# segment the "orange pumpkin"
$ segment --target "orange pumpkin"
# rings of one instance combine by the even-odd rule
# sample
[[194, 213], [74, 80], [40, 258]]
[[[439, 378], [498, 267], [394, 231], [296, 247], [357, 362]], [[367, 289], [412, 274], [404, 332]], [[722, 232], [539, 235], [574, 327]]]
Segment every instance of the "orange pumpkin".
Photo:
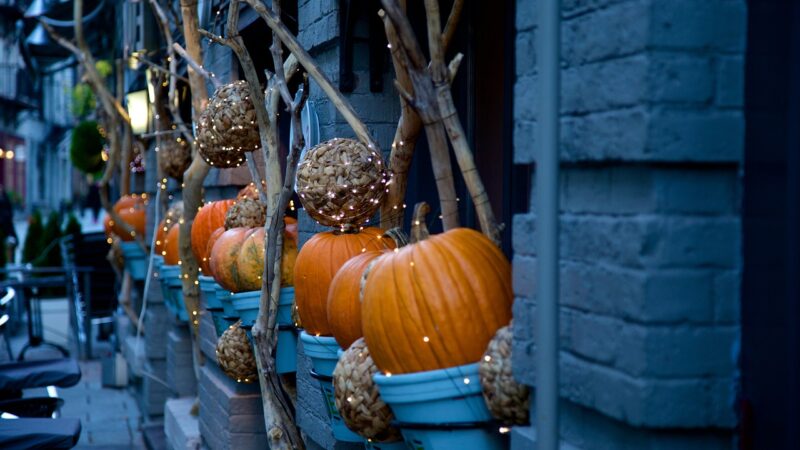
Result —
[[[264, 269], [265, 237], [265, 229], [261, 226], [245, 240], [237, 258], [237, 271], [239, 275], [238, 291], [249, 291], [262, 289], [262, 276]], [[298, 251], [296, 243], [288, 234], [284, 233], [281, 268], [281, 286], [291, 286], [293, 282], [294, 267]]]
[[368, 227], [359, 232], [347, 232], [331, 231], [316, 234], [304, 244], [297, 256], [294, 271], [295, 299], [301, 321], [309, 334], [330, 335], [331, 331], [327, 317], [327, 302], [329, 286], [337, 271], [352, 257], [366, 251], [394, 248], [396, 243], [391, 239], [382, 237], [383, 232], [380, 228]]
[[361, 320], [361, 302], [360, 293], [363, 275], [368, 266], [377, 258], [389, 250], [382, 251], [370, 251], [362, 253], [350, 259], [341, 267], [332, 280], [329, 289], [327, 303], [327, 318], [333, 335], [341, 348], [347, 349], [354, 341], [363, 336]]
[[240, 277], [237, 264], [237, 259], [243, 243], [249, 236], [257, 230], [243, 227], [237, 227], [226, 231], [217, 239], [211, 251], [210, 266], [212, 272], [217, 283], [227, 290], [234, 292], [240, 292], [239, 283]]
[[198, 212], [192, 224], [191, 231], [191, 243], [193, 253], [198, 262], [203, 273], [210, 273], [210, 268], [208, 259], [209, 255], [206, 250], [209, 238], [216, 229], [224, 225], [225, 216], [230, 206], [234, 204], [234, 200], [229, 199], [206, 203]]
[[179, 246], [180, 232], [180, 226], [176, 224], [173, 224], [166, 234], [163, 254], [164, 258], [164, 264], [169, 265], [177, 265], [180, 260]]
[[210, 264], [211, 252], [215, 244], [221, 235], [226, 231], [223, 227], [218, 227], [210, 236], [205, 250], [205, 254], [209, 256], [207, 258], [208, 268], [208, 272], [201, 268], [201, 272], [205, 275], [214, 277], [214, 274]]
[[433, 370], [462, 365], [478, 361], [497, 330], [510, 322], [512, 301], [511, 265], [501, 251], [483, 234], [467, 228], [457, 228], [402, 248], [377, 260], [370, 272], [363, 290], [362, 319], [364, 336], [375, 363], [380, 370], [395, 374]]
[[110, 237], [114, 234], [113, 231], [113, 220], [112, 220], [110, 215], [106, 215], [103, 224], [105, 235], [108, 238], [112, 238]]
[[121, 197], [114, 205], [113, 209], [126, 224], [133, 228], [133, 232], [126, 232], [122, 224], [116, 223], [112, 220], [109, 220], [113, 233], [119, 236], [124, 241], [130, 241], [134, 240], [136, 235], [144, 236], [146, 218], [145, 215], [147, 203], [145, 195], [132, 194]]
[[169, 231], [169, 227], [166, 223], [166, 219], [162, 219], [157, 228], [156, 233], [156, 237], [155, 244], [153, 250], [156, 255], [163, 256], [163, 252], [165, 252], [166, 238], [167, 232]]

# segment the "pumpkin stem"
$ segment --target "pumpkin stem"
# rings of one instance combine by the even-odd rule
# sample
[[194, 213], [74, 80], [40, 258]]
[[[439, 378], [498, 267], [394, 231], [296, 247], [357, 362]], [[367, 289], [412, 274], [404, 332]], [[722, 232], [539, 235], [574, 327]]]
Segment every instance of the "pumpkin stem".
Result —
[[399, 227], [395, 227], [388, 230], [384, 233], [383, 237], [392, 239], [395, 243], [397, 248], [399, 248], [409, 244], [409, 236]]
[[425, 202], [420, 202], [415, 205], [411, 230], [411, 242], [414, 243], [419, 242], [428, 238], [430, 234], [427, 227], [426, 221], [426, 217], [430, 210], [430, 206]]

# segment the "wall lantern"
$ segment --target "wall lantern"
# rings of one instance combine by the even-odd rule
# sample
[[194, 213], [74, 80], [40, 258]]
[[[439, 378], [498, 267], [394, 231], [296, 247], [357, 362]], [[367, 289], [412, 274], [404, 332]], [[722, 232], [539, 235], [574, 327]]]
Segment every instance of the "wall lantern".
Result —
[[150, 120], [148, 101], [148, 95], [147, 90], [129, 92], [126, 96], [127, 111], [130, 117], [132, 130], [134, 134], [142, 134], [147, 132]]

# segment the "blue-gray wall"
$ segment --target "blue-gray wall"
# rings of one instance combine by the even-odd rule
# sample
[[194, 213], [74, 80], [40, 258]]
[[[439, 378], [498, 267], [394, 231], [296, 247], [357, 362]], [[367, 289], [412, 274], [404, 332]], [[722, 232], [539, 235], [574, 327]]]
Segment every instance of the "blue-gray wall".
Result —
[[[741, 262], [741, 175], [743, 155], [743, 56], [746, 39], [746, 8], [744, 0], [562, 0], [561, 195], [561, 354], [561, 435], [567, 447], [580, 449], [733, 448], [734, 402], [737, 389]], [[533, 202], [529, 213], [517, 215], [513, 222], [515, 315], [514, 366], [518, 380], [535, 386], [535, 206]], [[514, 162], [527, 165], [536, 161], [536, 0], [517, 0]], [[530, 448], [533, 432], [521, 428], [513, 434], [513, 448]]]

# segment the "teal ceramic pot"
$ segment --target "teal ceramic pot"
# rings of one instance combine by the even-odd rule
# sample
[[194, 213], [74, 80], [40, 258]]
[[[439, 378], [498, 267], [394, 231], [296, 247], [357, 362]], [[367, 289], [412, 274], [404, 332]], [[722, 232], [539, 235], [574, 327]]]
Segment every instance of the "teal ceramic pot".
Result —
[[331, 377], [339, 357], [338, 353], [340, 349], [334, 337], [326, 336], [313, 336], [304, 331], [300, 332], [300, 339], [303, 344], [303, 353], [310, 358], [314, 371], [319, 375], [326, 377]]
[[132, 241], [128, 242], [121, 242], [120, 246], [122, 251], [126, 269], [127, 269], [133, 279], [137, 281], [141, 281], [145, 279], [147, 274], [147, 256], [144, 250], [137, 241]]
[[222, 308], [222, 303], [217, 298], [217, 289], [218, 285], [212, 277], [200, 275], [199, 278], [199, 282], [200, 290], [205, 300], [206, 306], [208, 308]]
[[462, 450], [466, 448], [478, 450], [498, 450], [507, 448], [504, 437], [489, 424], [492, 418], [482, 396], [477, 363], [431, 371], [394, 375], [375, 374], [374, 379], [383, 401], [389, 405], [399, 423], [404, 439], [410, 448], [430, 450]]
[[236, 293], [230, 295], [230, 302], [235, 310], [235, 314], [239, 316], [242, 321], [243, 325], [252, 326], [258, 314], [260, 303], [261, 290], [257, 291], [251, 291]]
[[175, 290], [170, 287], [176, 283], [180, 283], [180, 267], [176, 265], [162, 265], [159, 270], [159, 277], [162, 289], [162, 294], [166, 306], [173, 314], [177, 314], [177, 299], [174, 298], [174, 294]]

